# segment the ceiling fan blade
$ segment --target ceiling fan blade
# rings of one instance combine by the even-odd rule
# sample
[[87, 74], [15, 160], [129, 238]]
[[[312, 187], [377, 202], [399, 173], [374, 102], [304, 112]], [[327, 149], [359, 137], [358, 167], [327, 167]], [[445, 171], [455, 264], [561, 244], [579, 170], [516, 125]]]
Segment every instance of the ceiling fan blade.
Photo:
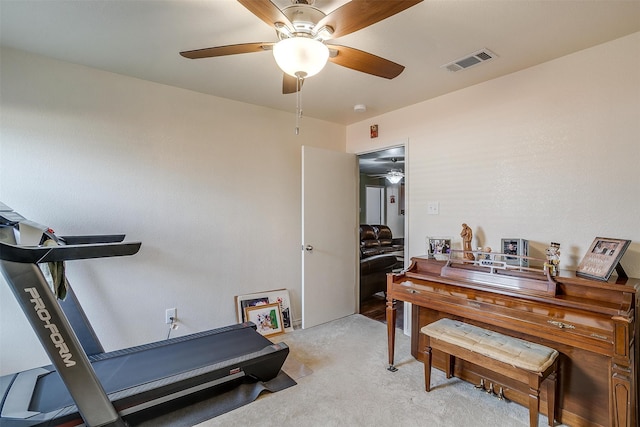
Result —
[[197, 59], [214, 57], [246, 53], [261, 52], [272, 49], [274, 43], [268, 42], [262, 43], [250, 43], [238, 44], [214, 47], [200, 49], [180, 52], [180, 55], [186, 58], [193, 59]]
[[290, 28], [294, 28], [291, 22], [273, 2], [269, 0], [237, 0], [241, 4], [257, 17], [262, 20], [270, 26], [274, 26], [275, 22], [281, 22]]
[[337, 51], [337, 55], [330, 55], [329, 60], [334, 63], [354, 70], [381, 77], [389, 79], [395, 78], [403, 71], [405, 67], [394, 62], [360, 50], [348, 47], [336, 45], [327, 45], [329, 49]]
[[[332, 38], [338, 38], [356, 31], [376, 23], [396, 14], [423, 1], [424, 0], [351, 0], [335, 10], [319, 21], [315, 27], [315, 30], [319, 30], [324, 26], [330, 26], [333, 30]], [[252, 1], [244, 0], [250, 3]]]
[[[297, 88], [298, 82], [297, 78], [288, 74], [283, 73], [283, 84], [282, 88], [283, 90], [283, 94], [288, 94], [295, 93], [299, 90]], [[300, 78], [300, 89], [301, 89], [305, 79]]]

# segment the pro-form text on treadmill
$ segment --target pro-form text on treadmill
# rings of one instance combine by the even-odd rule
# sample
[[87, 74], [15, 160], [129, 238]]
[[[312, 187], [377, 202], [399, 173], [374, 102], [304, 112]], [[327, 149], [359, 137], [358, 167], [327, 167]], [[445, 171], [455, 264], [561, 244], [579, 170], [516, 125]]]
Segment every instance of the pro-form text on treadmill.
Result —
[[32, 298], [30, 300], [33, 304], [38, 316], [43, 323], [45, 328], [49, 330], [50, 334], [50, 338], [52, 342], [59, 351], [59, 354], [66, 367], [70, 367], [76, 365], [76, 363], [64, 340], [64, 337], [60, 334], [57, 326], [53, 323], [51, 323], [51, 316], [39, 294], [35, 287], [25, 288], [25, 292], [29, 293]]

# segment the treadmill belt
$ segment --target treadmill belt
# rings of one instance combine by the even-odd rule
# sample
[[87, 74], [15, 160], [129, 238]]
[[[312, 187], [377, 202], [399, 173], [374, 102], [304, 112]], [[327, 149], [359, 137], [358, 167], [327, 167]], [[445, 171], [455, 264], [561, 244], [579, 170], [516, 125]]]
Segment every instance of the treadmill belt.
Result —
[[[116, 351], [114, 357], [109, 357], [110, 353], [104, 354], [105, 358], [91, 363], [107, 394], [199, 368], [208, 366], [261, 350], [272, 344], [269, 340], [258, 334], [250, 326], [197, 337], [182, 337], [159, 343], [155, 347], [142, 346], [132, 348], [133, 352]], [[30, 406], [30, 410], [44, 413], [53, 411], [63, 407], [75, 404], [57, 371], [54, 371], [38, 379]]]

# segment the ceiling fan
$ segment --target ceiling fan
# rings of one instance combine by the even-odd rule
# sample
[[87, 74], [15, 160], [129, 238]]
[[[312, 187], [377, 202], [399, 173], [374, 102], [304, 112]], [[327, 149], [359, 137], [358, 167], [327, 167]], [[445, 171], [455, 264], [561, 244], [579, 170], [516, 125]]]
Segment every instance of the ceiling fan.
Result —
[[[237, 0], [248, 10], [276, 30], [279, 41], [236, 44], [179, 52], [184, 58], [197, 59], [273, 50], [277, 63], [284, 72], [283, 89], [284, 94], [299, 92], [303, 79], [319, 72], [328, 61], [354, 70], [389, 79], [395, 78], [404, 70], [404, 66], [391, 61], [360, 50], [344, 46], [325, 43], [326, 41], [344, 36], [383, 20], [415, 5], [424, 0], [351, 0], [328, 14], [313, 6], [316, 0], [291, 0], [292, 4], [280, 9], [270, 0]], [[291, 64], [292, 59], [297, 62]]]
[[404, 177], [404, 173], [402, 170], [398, 169], [390, 169], [384, 174], [377, 174], [369, 175], [370, 177], [377, 178], [386, 178], [390, 183], [395, 184], [399, 183]]
[[372, 169], [377, 169], [384, 168], [385, 173], [369, 173], [368, 176], [375, 178], [385, 178], [393, 184], [399, 183], [404, 177], [404, 155], [401, 156], [379, 157], [367, 159], [360, 158], [359, 161], [361, 167], [365, 165]]

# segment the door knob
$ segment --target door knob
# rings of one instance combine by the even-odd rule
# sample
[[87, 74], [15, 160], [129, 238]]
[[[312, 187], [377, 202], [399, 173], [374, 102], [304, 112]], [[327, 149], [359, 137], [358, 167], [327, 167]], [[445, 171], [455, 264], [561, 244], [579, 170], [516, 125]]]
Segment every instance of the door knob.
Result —
[[304, 249], [307, 251], [311, 252], [313, 250], [313, 246], [311, 245], [306, 245]]

